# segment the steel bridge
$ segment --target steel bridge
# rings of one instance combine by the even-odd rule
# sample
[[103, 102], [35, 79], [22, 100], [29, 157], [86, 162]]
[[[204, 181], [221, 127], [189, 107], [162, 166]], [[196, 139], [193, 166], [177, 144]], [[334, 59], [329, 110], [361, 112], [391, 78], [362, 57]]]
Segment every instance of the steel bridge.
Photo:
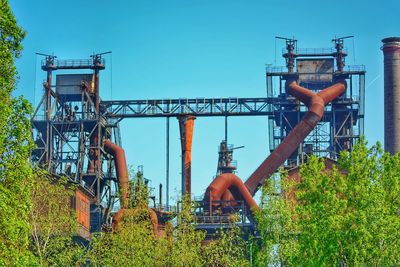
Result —
[[107, 118], [115, 118], [119, 119], [130, 118], [153, 117], [176, 117], [184, 115], [190, 115], [198, 117], [225, 116], [269, 116], [273, 115], [273, 111], [279, 106], [279, 99], [275, 98], [203, 98], [183, 99], [160, 99], [150, 100], [102, 101], [101, 105], [106, 111], [102, 114]]

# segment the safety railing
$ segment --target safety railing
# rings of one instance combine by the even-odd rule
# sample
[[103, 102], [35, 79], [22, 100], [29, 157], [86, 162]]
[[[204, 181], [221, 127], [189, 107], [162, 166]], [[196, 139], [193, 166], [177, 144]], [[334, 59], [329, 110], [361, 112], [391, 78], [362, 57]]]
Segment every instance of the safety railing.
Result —
[[269, 74], [276, 74], [287, 73], [288, 71], [287, 67], [285, 66], [273, 66], [267, 65], [266, 68], [266, 73]]
[[[298, 48], [293, 51], [294, 54], [309, 55], [330, 55], [337, 52], [335, 48]], [[287, 49], [285, 48], [283, 49], [282, 50], [282, 54], [286, 54], [287, 53]], [[342, 51], [347, 54], [347, 49], [343, 49]]]
[[[69, 60], [54, 60], [52, 64], [52, 66], [58, 68], [77, 67], [89, 66], [93, 66], [95, 63], [93, 59], [73, 59]], [[45, 59], [41, 60], [41, 66], [43, 67], [47, 65], [48, 63], [49, 62]], [[97, 63], [99, 64], [102, 65], [105, 65], [105, 59], [101, 58], [103, 59], [98, 59], [101, 61]]]
[[366, 70], [366, 69], [365, 65], [347, 65], [344, 67], [344, 71], [349, 72], [365, 72]]

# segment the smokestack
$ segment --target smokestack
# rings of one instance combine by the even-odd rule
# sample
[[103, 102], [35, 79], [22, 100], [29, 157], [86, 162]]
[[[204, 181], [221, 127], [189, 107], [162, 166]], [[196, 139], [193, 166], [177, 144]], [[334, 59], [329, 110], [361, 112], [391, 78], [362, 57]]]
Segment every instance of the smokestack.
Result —
[[400, 151], [400, 78], [400, 37], [390, 37], [382, 39], [383, 44], [382, 48], [384, 56], [384, 147], [385, 151], [394, 154]]

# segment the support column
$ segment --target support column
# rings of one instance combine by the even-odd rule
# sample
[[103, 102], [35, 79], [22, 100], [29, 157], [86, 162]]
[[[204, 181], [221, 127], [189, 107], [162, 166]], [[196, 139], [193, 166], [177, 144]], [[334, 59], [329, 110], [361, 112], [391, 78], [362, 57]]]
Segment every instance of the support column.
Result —
[[166, 122], [166, 209], [169, 211], [169, 173], [169, 135], [170, 130], [169, 129], [169, 117], [167, 117]]
[[46, 56], [46, 63], [45, 68], [47, 72], [47, 76], [46, 83], [44, 84], [46, 95], [46, 100], [45, 115], [47, 123], [46, 132], [46, 138], [45, 136], [46, 144], [47, 148], [45, 153], [44, 159], [46, 162], [48, 167], [48, 171], [51, 171], [53, 147], [52, 132], [52, 125], [51, 118], [52, 120], [51, 107], [51, 101], [52, 79], [52, 72], [54, 65], [54, 61], [55, 57], [53, 56]]
[[191, 159], [192, 141], [193, 131], [195, 116], [178, 116], [179, 123], [182, 155], [182, 195], [191, 195]]

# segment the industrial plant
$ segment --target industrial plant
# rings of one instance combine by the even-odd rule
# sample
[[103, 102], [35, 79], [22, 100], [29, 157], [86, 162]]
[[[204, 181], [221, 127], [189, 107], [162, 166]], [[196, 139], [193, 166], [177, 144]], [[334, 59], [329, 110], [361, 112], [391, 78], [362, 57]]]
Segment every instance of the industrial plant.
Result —
[[[217, 175], [204, 191], [204, 195], [193, 198], [193, 214], [195, 228], [206, 231], [208, 237], [212, 238], [220, 228], [228, 228], [231, 223], [235, 223], [249, 235], [257, 236], [257, 225], [253, 216], [259, 205], [253, 196], [280, 167], [288, 170], [289, 179], [300, 179], [299, 168], [312, 154], [325, 158], [327, 168], [335, 164], [342, 151], [350, 151], [364, 133], [365, 87], [366, 66], [346, 64], [347, 50], [344, 42], [353, 36], [333, 38], [331, 48], [300, 48], [296, 39], [276, 37], [285, 44], [281, 54], [287, 64], [284, 66], [267, 65], [265, 74], [267, 90], [267, 96], [244, 98], [188, 98], [142, 100], [108, 100], [100, 98], [101, 73], [106, 67], [104, 53], [92, 55], [89, 59], [72, 59], [62, 60], [52, 55], [45, 55], [40, 67], [48, 75], [43, 85], [44, 93], [32, 119], [33, 133], [36, 147], [32, 155], [32, 161], [56, 177], [67, 176], [77, 187], [74, 201], [79, 225], [79, 235], [88, 241], [92, 233], [111, 229], [123, 219], [128, 208], [129, 188], [129, 175], [120, 126], [123, 121], [139, 118], [165, 118], [167, 125], [166, 129], [167, 143], [165, 184], [159, 186], [158, 203], [149, 206], [153, 230], [156, 235], [162, 235], [165, 225], [179, 208], [179, 203], [170, 203], [169, 172], [169, 130], [170, 118], [176, 118], [179, 124], [181, 148], [181, 195], [193, 197], [191, 191], [192, 175], [192, 139], [196, 124], [196, 117], [229, 117], [240, 116], [244, 117], [263, 116], [268, 118], [268, 126], [270, 151], [255, 171], [244, 177], [239, 177], [235, 174], [236, 166], [233, 153], [238, 148], [228, 143], [227, 136], [219, 145]], [[394, 153], [400, 151], [400, 49], [400, 37], [383, 38], [385, 94], [385, 150]]]

